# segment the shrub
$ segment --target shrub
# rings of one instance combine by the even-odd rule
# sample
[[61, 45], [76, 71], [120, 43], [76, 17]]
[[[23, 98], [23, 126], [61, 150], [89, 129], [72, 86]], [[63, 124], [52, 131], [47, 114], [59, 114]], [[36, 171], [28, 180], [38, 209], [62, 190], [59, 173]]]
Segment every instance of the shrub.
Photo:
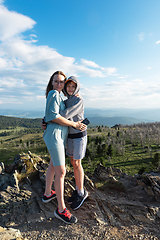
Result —
[[138, 174], [143, 174], [144, 173], [146, 168], [145, 167], [141, 167], [138, 172]]
[[158, 167], [160, 162], [160, 153], [156, 153], [154, 156], [153, 160], [152, 158], [152, 163], [154, 167]]

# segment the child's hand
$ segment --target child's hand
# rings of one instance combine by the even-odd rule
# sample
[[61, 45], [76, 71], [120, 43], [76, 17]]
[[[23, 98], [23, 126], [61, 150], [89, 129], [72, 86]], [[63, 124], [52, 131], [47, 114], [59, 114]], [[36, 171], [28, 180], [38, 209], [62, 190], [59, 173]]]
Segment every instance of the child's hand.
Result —
[[82, 100], [82, 96], [78, 93], [74, 96], [81, 98]]

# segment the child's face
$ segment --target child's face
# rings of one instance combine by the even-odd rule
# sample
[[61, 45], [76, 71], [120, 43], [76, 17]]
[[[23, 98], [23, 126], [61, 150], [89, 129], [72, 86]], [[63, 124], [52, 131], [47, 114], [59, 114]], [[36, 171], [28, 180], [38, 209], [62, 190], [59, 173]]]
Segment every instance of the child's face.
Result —
[[67, 83], [66, 88], [67, 93], [71, 96], [71, 94], [72, 96], [75, 91], [76, 87], [76, 83], [75, 83], [72, 81], [71, 81]]

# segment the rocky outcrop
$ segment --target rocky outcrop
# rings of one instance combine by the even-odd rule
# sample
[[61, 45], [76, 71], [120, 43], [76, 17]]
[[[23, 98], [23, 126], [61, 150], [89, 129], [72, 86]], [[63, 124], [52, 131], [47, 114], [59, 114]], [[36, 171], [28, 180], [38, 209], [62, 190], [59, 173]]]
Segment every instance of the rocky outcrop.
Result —
[[[159, 191], [160, 187], [160, 177], [158, 173], [153, 173], [134, 176], [130, 176], [124, 173], [120, 169], [112, 168], [106, 168], [102, 165], [98, 164], [93, 175], [89, 174], [85, 176], [85, 186], [89, 193], [89, 197], [79, 209], [73, 213], [77, 216], [79, 223], [88, 224], [88, 220], [93, 227], [97, 224], [104, 227], [107, 226], [113, 226], [117, 227], [128, 226], [143, 224], [143, 227], [157, 229], [157, 234], [159, 234], [160, 214], [160, 195]], [[0, 214], [1, 212], [0, 225], [4, 228], [16, 228], [23, 225], [27, 226], [31, 224], [44, 222], [50, 220], [54, 221], [54, 217], [53, 213], [57, 206], [57, 200], [55, 199], [45, 205], [41, 199], [44, 191], [45, 181], [45, 175], [48, 164], [40, 157], [28, 152], [28, 154], [21, 154], [17, 155], [11, 167], [0, 164], [0, 185], [1, 189], [0, 194]], [[67, 167], [67, 172], [65, 180], [65, 198], [70, 195], [75, 186], [74, 181], [73, 170]], [[100, 180], [102, 186], [96, 187], [99, 180]], [[28, 166], [33, 169], [31, 173], [28, 169]]]
[[4, 228], [0, 226], [0, 239], [5, 240], [11, 240], [15, 239], [18, 240], [28, 240], [25, 238], [23, 238], [19, 230], [12, 228]]

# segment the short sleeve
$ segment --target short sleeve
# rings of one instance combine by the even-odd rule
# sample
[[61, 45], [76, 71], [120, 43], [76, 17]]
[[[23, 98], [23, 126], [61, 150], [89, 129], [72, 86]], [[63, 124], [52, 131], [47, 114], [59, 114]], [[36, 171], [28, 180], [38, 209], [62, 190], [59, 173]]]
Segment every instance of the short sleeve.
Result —
[[57, 118], [61, 116], [59, 113], [60, 107], [60, 97], [58, 91], [54, 90], [51, 90], [48, 95], [47, 98], [46, 106], [45, 115], [45, 121], [48, 122]]

